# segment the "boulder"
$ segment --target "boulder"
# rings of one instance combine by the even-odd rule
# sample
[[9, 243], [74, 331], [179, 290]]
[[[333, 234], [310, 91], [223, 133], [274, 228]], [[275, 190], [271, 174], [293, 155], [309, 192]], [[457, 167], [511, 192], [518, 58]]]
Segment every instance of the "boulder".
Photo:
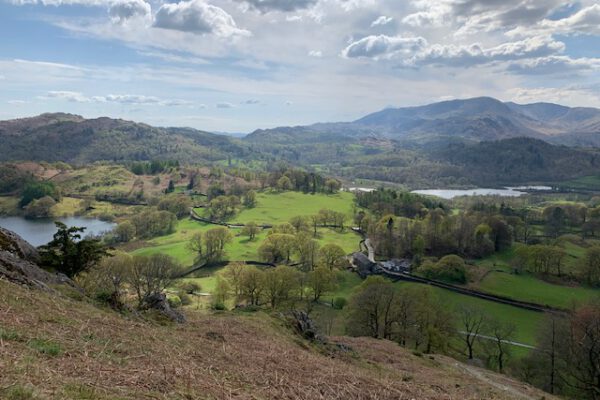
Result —
[[41, 289], [49, 289], [49, 285], [55, 284], [72, 283], [66, 276], [49, 273], [38, 266], [39, 256], [37, 249], [15, 233], [0, 227], [0, 278], [6, 279], [11, 282]]
[[185, 316], [181, 313], [173, 309], [170, 305], [165, 294], [163, 293], [155, 293], [148, 296], [144, 299], [143, 308], [149, 310], [154, 310], [158, 312], [162, 315], [175, 322], [180, 323], [185, 323], [186, 321]]
[[310, 341], [325, 344], [327, 343], [327, 339], [319, 333], [317, 328], [312, 319], [308, 315], [305, 311], [294, 310], [290, 312], [289, 319], [290, 323], [297, 333], [301, 335], [304, 338]]

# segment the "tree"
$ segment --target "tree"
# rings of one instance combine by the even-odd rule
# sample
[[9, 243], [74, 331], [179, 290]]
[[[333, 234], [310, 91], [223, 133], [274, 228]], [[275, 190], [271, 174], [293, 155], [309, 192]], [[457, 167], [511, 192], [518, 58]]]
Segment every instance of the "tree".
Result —
[[323, 246], [319, 251], [319, 260], [320, 264], [332, 270], [336, 268], [340, 268], [346, 264], [345, 258], [346, 254], [344, 250], [338, 245], [330, 243]]
[[245, 194], [243, 198], [243, 205], [248, 208], [254, 208], [256, 205], [256, 193], [254, 190], [250, 190], [245, 193]]
[[138, 300], [138, 307], [142, 307], [145, 301], [152, 296], [162, 293], [177, 277], [181, 270], [180, 265], [170, 256], [163, 254], [154, 254], [150, 256], [134, 256], [131, 268], [131, 273], [129, 277], [129, 283], [136, 293]]
[[312, 270], [316, 264], [320, 244], [315, 240], [309, 234], [305, 233], [299, 233], [295, 238], [295, 249], [299, 256], [299, 263], [303, 266], [305, 270]]
[[251, 221], [244, 225], [243, 230], [242, 228], [241, 234], [248, 237], [250, 241], [253, 241], [256, 237], [256, 236], [260, 231], [261, 228], [253, 221]]
[[46, 267], [66, 275], [71, 278], [79, 273], [88, 269], [97, 263], [108, 254], [100, 241], [96, 239], [82, 239], [81, 234], [85, 231], [85, 227], [68, 227], [64, 224], [60, 222], [54, 222], [58, 230], [54, 235], [52, 241], [47, 244], [40, 247], [41, 264]]
[[213, 306], [222, 305], [224, 309], [224, 307], [229, 295], [231, 288], [228, 280], [224, 278], [221, 274], [217, 274], [216, 278], [215, 287], [212, 294], [213, 298]]
[[224, 257], [225, 253], [224, 249], [225, 245], [231, 242], [234, 237], [227, 227], [217, 227], [209, 230], [205, 232], [204, 236], [205, 254], [204, 254], [208, 262], [216, 261], [220, 260]]
[[430, 262], [424, 263], [418, 270], [426, 277], [430, 279], [435, 279], [465, 284], [467, 281], [467, 276], [464, 259], [456, 255], [447, 255], [434, 264]]
[[309, 230], [309, 223], [307, 218], [303, 216], [295, 216], [290, 219], [289, 224], [293, 226], [295, 230], [296, 233], [305, 232]]
[[579, 266], [579, 274], [582, 280], [584, 280], [588, 285], [595, 286], [600, 286], [600, 246], [593, 246], [585, 250], [585, 256], [581, 260]]
[[260, 300], [263, 289], [264, 275], [263, 271], [254, 266], [247, 266], [241, 271], [240, 282], [240, 286], [241, 296], [247, 300], [250, 305], [260, 305]]
[[287, 191], [292, 190], [293, 186], [291, 181], [289, 177], [285, 176], [282, 176], [277, 182], [277, 189], [281, 191]]
[[489, 323], [488, 329], [493, 340], [490, 346], [488, 346], [489, 355], [492, 361], [497, 367], [499, 372], [503, 372], [506, 361], [510, 355], [511, 345], [509, 342], [513, 339], [516, 331], [515, 325], [511, 323], [505, 323], [493, 318]]
[[330, 291], [335, 289], [336, 285], [336, 274], [332, 271], [325, 267], [318, 267], [311, 271], [308, 275], [309, 285], [312, 295], [313, 301], [318, 301], [322, 295]]
[[242, 284], [242, 274], [246, 266], [242, 263], [237, 262], [229, 264], [222, 272], [223, 277], [227, 280], [229, 285], [233, 291], [235, 297], [237, 302], [241, 298], [242, 290], [241, 288]]
[[22, 208], [27, 205], [34, 200], [40, 199], [44, 197], [48, 196], [52, 198], [56, 201], [60, 200], [60, 192], [52, 182], [48, 181], [29, 181], [24, 186], [19, 204]]
[[191, 200], [188, 196], [180, 195], [170, 195], [172, 196], [167, 196], [160, 201], [157, 206], [158, 210], [165, 210], [175, 214], [178, 218], [182, 218], [189, 215], [190, 209], [192, 205]]
[[197, 260], [201, 260], [204, 253], [204, 238], [202, 233], [201, 232], [197, 232], [192, 236], [187, 244], [187, 248], [197, 254], [196, 258]]
[[468, 358], [473, 360], [473, 354], [474, 346], [478, 339], [480, 334], [484, 330], [487, 323], [486, 312], [482, 309], [468, 305], [461, 305], [458, 309], [457, 314], [460, 319], [460, 323], [463, 330], [462, 334], [464, 335], [464, 339], [467, 349]]
[[296, 239], [292, 234], [270, 233], [258, 249], [258, 253], [262, 261], [276, 264], [283, 262], [289, 263], [293, 251], [295, 246]]
[[396, 289], [392, 283], [384, 278], [379, 276], [369, 276], [361, 285], [358, 291], [353, 295], [347, 308], [349, 321], [347, 328], [350, 334], [355, 335], [364, 335], [376, 338], [380, 338], [391, 339], [392, 333], [392, 327], [396, 320], [395, 313], [399, 310], [396, 306], [396, 299], [399, 295]]
[[290, 299], [294, 291], [298, 289], [301, 273], [289, 266], [279, 266], [275, 268], [265, 271], [263, 283], [264, 289], [264, 296], [272, 308], [275, 308], [282, 302]]
[[331, 193], [335, 193], [340, 190], [341, 186], [341, 184], [338, 180], [330, 178], [325, 181], [325, 188], [326, 186], [328, 192]]
[[169, 180], [167, 188], [165, 191], [165, 193], [173, 193], [175, 190], [175, 185], [173, 181], [174, 180]]
[[31, 201], [25, 208], [24, 213], [25, 218], [47, 218], [51, 216], [52, 212], [52, 207], [57, 204], [54, 199], [50, 196], [46, 196], [39, 199]]
[[117, 226], [114, 231], [116, 237], [119, 242], [125, 243], [131, 241], [135, 237], [136, 229], [134, 225], [131, 221], [126, 220], [119, 224]]

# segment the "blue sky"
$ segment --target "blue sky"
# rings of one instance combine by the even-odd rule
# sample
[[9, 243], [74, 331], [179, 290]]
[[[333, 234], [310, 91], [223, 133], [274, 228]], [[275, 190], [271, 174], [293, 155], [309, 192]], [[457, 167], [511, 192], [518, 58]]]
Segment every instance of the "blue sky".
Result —
[[51, 112], [70, 112], [88, 117], [111, 116], [164, 126], [188, 126], [211, 131], [249, 132], [259, 128], [355, 119], [384, 107], [418, 105], [446, 99], [488, 96], [521, 103], [547, 101], [569, 105], [600, 107], [600, 3], [592, 1], [577, 2], [517, 0], [192, 0], [176, 2], [137, 0], [0, 0], [0, 120]]

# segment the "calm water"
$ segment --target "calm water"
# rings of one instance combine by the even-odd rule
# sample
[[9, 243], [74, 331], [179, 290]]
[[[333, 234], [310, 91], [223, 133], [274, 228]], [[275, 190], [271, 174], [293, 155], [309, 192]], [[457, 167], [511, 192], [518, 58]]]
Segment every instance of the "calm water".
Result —
[[493, 195], [507, 197], [519, 197], [528, 193], [521, 190], [539, 191], [544, 190], [542, 191], [552, 190], [552, 188], [547, 186], [523, 186], [521, 187], [509, 187], [502, 189], [490, 189], [482, 188], [462, 190], [435, 189], [427, 190], [416, 190], [411, 193], [435, 196], [446, 199], [452, 199], [461, 196], [486, 196]]
[[52, 240], [53, 236], [57, 229], [54, 223], [55, 220], [62, 222], [68, 226], [87, 227], [83, 235], [92, 234], [99, 234], [113, 229], [115, 224], [99, 220], [79, 217], [70, 217], [53, 219], [33, 220], [27, 219], [20, 217], [0, 217], [0, 227], [16, 232], [18, 234], [34, 246], [39, 246], [47, 243]]

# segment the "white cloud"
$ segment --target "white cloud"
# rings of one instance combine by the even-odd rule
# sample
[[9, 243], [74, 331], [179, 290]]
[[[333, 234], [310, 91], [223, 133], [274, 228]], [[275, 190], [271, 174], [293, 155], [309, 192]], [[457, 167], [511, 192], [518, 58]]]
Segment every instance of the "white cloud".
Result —
[[157, 12], [155, 17], [154, 26], [160, 28], [198, 34], [213, 34], [220, 37], [243, 36], [251, 36], [250, 32], [246, 30], [238, 28], [236, 23], [231, 15], [221, 8], [209, 4], [202, 0], [190, 0], [177, 3], [168, 3], [161, 6]]
[[8, 100], [7, 103], [11, 105], [14, 105], [19, 106], [27, 104], [27, 102], [22, 100]]
[[230, 109], [235, 108], [235, 105], [231, 103], [227, 102], [216, 103], [216, 107], [220, 109]]
[[561, 104], [576, 104], [592, 106], [599, 106], [600, 102], [597, 87], [589, 87], [573, 85], [565, 87], [549, 87], [527, 88], [516, 88], [509, 90], [509, 95], [514, 102], [520, 103], [549, 102]]
[[577, 71], [588, 71], [600, 69], [600, 59], [596, 58], [582, 58], [574, 59], [568, 56], [550, 56], [526, 60], [513, 63], [508, 66], [507, 70], [512, 73], [534, 75], [551, 74], [570, 74]]
[[266, 13], [272, 11], [290, 12], [309, 8], [316, 4], [318, 0], [242, 0], [251, 7], [261, 12]]
[[317, 58], [321, 58], [323, 55], [322, 51], [318, 50], [312, 50], [307, 54], [311, 57]]
[[245, 101], [244, 100], [244, 104], [249, 105], [255, 105], [260, 104], [260, 100], [256, 99], [249, 99]]
[[393, 17], [381, 16], [379, 17], [371, 23], [371, 27], [379, 26], [383, 26], [388, 24], [393, 21]]
[[292, 106], [293, 104], [293, 102], [288, 100], [288, 102], [287, 100], [284, 104], [287, 106]]
[[347, 58], [372, 58], [376, 59], [383, 58], [392, 58], [401, 55], [410, 55], [420, 51], [427, 46], [427, 41], [421, 37], [408, 37], [396, 36], [392, 37], [385, 35], [371, 35], [358, 40], [350, 44], [342, 51], [342, 55]]
[[176, 99], [168, 100], [164, 100], [154, 96], [150, 96], [126, 94], [111, 94], [104, 96], [86, 96], [80, 92], [70, 91], [50, 91], [44, 96], [40, 96], [39, 99], [58, 99], [71, 102], [82, 103], [116, 103], [132, 105], [151, 105], [176, 106], [191, 105], [192, 103], [188, 101]]
[[600, 4], [594, 4], [585, 7], [569, 16], [564, 18], [555, 20], [545, 19], [533, 26], [521, 26], [512, 30], [507, 33], [509, 35], [527, 35], [531, 32], [544, 32], [550, 34], [556, 34], [575, 35], [579, 34], [600, 35]]
[[466, 45], [449, 45], [435, 44], [431, 45], [422, 37], [405, 38], [400, 36], [392, 37], [384, 35], [368, 36], [350, 44], [347, 48], [343, 50], [343, 55], [348, 58], [357, 58], [388, 59], [399, 60], [402, 65], [412, 67], [428, 65], [459, 67], [467, 67], [480, 64], [485, 64], [500, 61], [510, 61], [550, 56], [564, 51], [565, 47], [564, 43], [543, 36], [528, 38], [521, 41], [509, 42], [487, 48], [477, 43]]
[[35, 61], [19, 59], [12, 60], [16, 63], [23, 64], [28, 64], [38, 66], [54, 68], [74, 70], [82, 70], [82, 68], [75, 66], [67, 64], [50, 62], [40, 61]]
[[142, 19], [149, 20], [151, 17], [151, 5], [143, 0], [113, 0], [109, 7], [109, 16], [114, 23], [124, 23], [131, 19]]

